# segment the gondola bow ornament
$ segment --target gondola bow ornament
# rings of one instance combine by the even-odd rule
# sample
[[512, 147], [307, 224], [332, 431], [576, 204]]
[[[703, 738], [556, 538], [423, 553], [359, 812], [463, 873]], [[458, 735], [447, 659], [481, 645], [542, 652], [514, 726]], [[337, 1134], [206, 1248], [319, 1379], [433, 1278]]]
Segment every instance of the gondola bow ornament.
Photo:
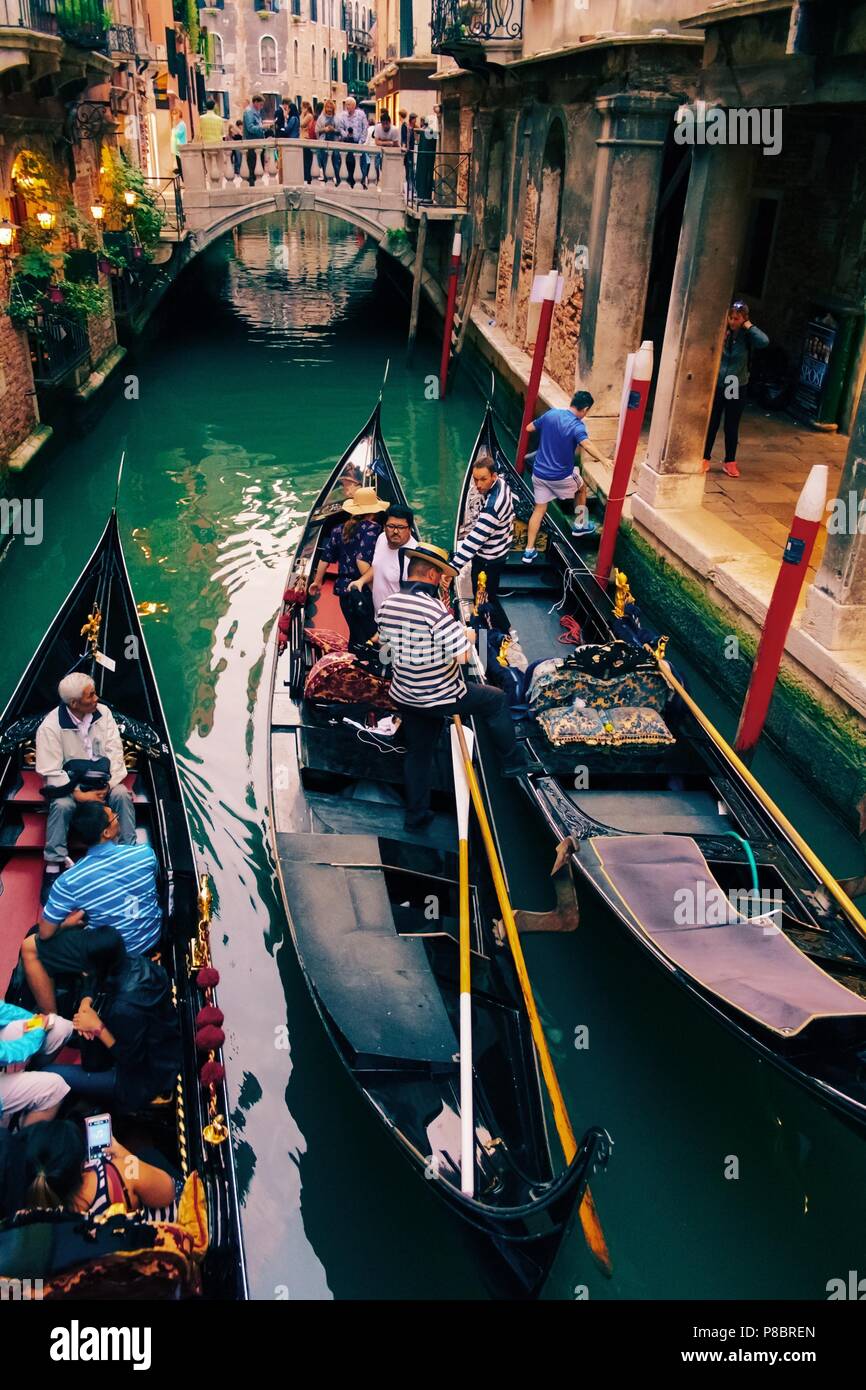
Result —
[[221, 1145], [230, 1135], [224, 1116], [218, 1112], [217, 1086], [224, 1078], [224, 1069], [216, 1054], [225, 1037], [221, 1027], [224, 1015], [215, 1005], [213, 990], [219, 981], [219, 974], [212, 964], [210, 949], [210, 925], [213, 907], [213, 900], [208, 874], [202, 873], [199, 880], [198, 899], [198, 930], [190, 949], [189, 969], [206, 1001], [196, 1017], [196, 1043], [199, 1050], [208, 1054], [200, 1070], [200, 1079], [208, 1094], [208, 1121], [202, 1132], [204, 1140], [211, 1145]]

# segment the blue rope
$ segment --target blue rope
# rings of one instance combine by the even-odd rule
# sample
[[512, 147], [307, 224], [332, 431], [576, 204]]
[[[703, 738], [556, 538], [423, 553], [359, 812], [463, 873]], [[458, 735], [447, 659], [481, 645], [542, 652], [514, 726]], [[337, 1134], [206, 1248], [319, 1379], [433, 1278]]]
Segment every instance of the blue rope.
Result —
[[745, 852], [751, 869], [752, 879], [752, 887], [755, 893], [759, 895], [759, 887], [757, 867], [755, 858], [750, 842], [736, 832], [728, 830], [725, 834], [731, 836], [739, 841]]

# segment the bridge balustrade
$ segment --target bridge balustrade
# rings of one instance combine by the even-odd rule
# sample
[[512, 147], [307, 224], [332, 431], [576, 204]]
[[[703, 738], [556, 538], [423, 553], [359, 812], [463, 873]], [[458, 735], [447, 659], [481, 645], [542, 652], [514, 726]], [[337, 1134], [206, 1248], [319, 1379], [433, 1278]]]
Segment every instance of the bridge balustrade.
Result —
[[[296, 139], [269, 140], [259, 141], [224, 141], [218, 144], [190, 142], [181, 148], [181, 164], [184, 190], [216, 193], [229, 187], [242, 191], [245, 185], [252, 194], [274, 184], [304, 188], [304, 150], [312, 153], [312, 178], [314, 186], [318, 185], [320, 169], [318, 151], [331, 156], [336, 152], [341, 155], [340, 184], [335, 186], [332, 157], [327, 159], [328, 195], [338, 199], [374, 201], [378, 195], [402, 196], [404, 185], [404, 164], [402, 151], [336, 141], [315, 141]], [[370, 162], [368, 190], [361, 189], [360, 157], [366, 153]], [[355, 155], [354, 188], [349, 187], [346, 179], [347, 155]], [[375, 182], [377, 153], [383, 155], [379, 184]]]

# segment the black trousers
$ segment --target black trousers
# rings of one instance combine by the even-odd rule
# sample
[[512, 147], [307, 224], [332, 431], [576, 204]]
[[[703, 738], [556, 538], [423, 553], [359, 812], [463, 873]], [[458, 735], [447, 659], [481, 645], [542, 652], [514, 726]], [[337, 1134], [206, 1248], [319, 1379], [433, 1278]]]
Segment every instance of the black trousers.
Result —
[[303, 163], [303, 175], [305, 183], [311, 183], [312, 177], [313, 149], [304, 148], [302, 151]]
[[497, 560], [487, 560], [477, 555], [471, 561], [471, 573], [473, 594], [477, 593], [478, 577], [481, 572], [485, 572], [487, 597], [494, 624], [499, 631], [508, 634], [510, 627], [510, 621], [498, 597], [501, 577], [506, 565], [507, 556]]
[[487, 725], [500, 758], [504, 763], [516, 753], [517, 743], [509, 707], [503, 692], [492, 686], [472, 685], [457, 702], [426, 709], [398, 704], [406, 750], [404, 762], [404, 783], [408, 822], [416, 820], [429, 810], [433, 761], [445, 719], [455, 714], [465, 717], [477, 717]]
[[372, 596], [368, 587], [360, 591], [360, 598], [357, 593], [340, 595], [338, 600], [349, 629], [349, 650], [357, 646], [363, 646], [377, 631], [373, 610]]
[[726, 399], [724, 384], [719, 384], [716, 389], [711, 412], [704, 452], [704, 458], [709, 458], [714, 445], [719, 426], [724, 415], [725, 462], [732, 462], [736, 460], [740, 422], [746, 401], [747, 387], [740, 385], [737, 399]]

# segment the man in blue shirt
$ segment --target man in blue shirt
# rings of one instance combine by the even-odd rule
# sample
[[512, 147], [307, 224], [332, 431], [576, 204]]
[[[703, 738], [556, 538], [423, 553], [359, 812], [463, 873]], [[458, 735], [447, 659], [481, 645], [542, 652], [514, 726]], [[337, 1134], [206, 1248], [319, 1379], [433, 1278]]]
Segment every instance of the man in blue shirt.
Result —
[[527, 432], [540, 436], [533, 466], [533, 489], [535, 505], [528, 524], [527, 543], [522, 562], [530, 564], [537, 558], [536, 539], [549, 503], [555, 499], [562, 501], [577, 499], [577, 521], [572, 533], [576, 538], [592, 535], [596, 528], [585, 519], [586, 486], [575, 465], [575, 452], [582, 448], [599, 462], [608, 462], [590, 444], [584, 418], [593, 403], [593, 396], [587, 391], [577, 391], [567, 409], [551, 409], [527, 426]]
[[162, 921], [157, 885], [157, 858], [150, 846], [117, 844], [118, 820], [112, 808], [96, 801], [78, 806], [70, 826], [88, 848], [84, 857], [54, 881], [36, 933], [24, 939], [20, 953], [27, 982], [39, 1009], [47, 1013], [57, 1008], [53, 980], [58, 975], [80, 974], [87, 967], [81, 963], [83, 927], [114, 927], [123, 939], [128, 955], [140, 955], [155, 949], [160, 937]]
[[[244, 141], [263, 140], [269, 138], [270, 133], [265, 127], [262, 121], [261, 113], [264, 106], [264, 98], [259, 94], [254, 94], [251, 98], [250, 104], [243, 110], [242, 125], [243, 137]], [[256, 181], [256, 168], [257, 150], [247, 150], [247, 162], [250, 186], [254, 186]], [[265, 173], [265, 164], [266, 152], [262, 149], [261, 154], [262, 172]]]

